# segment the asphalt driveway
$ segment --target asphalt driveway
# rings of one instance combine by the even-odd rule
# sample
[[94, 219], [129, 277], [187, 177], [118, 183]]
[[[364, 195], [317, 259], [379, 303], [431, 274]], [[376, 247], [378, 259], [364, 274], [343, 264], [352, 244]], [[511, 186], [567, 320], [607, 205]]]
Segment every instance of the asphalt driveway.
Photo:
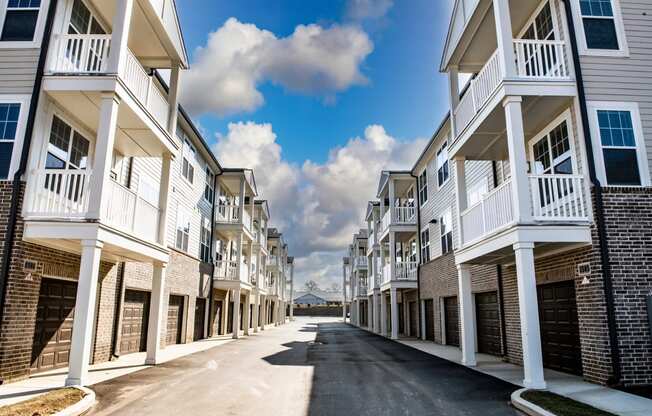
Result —
[[505, 382], [328, 318], [297, 318], [297, 321], [209, 350], [93, 386], [99, 401], [90, 415], [269, 415], [274, 416], [297, 415], [480, 415], [485, 416], [518, 414], [508, 405], [509, 395], [518, 387]]

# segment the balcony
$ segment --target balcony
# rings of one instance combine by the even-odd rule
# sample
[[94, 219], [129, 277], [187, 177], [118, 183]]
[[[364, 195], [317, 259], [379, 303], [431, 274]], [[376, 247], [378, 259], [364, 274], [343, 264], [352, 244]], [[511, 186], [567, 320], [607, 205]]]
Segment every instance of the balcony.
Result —
[[[245, 229], [251, 232], [252, 226], [251, 216], [246, 206], [242, 212], [242, 221], [240, 217], [240, 206], [236, 204], [227, 204], [223, 205], [218, 205], [216, 212], [216, 222], [219, 224], [243, 225]], [[252, 239], [255, 239], [252, 232]]]
[[[416, 208], [411, 206], [396, 206], [394, 207], [390, 207], [385, 213], [383, 217], [381, 227], [383, 233], [387, 231], [391, 225], [395, 225], [399, 226], [412, 225], [417, 225], [416, 212]], [[393, 211], [393, 215], [391, 214]]]
[[[513, 45], [516, 68], [516, 79], [505, 80], [505, 72], [501, 65], [498, 50], [494, 52], [484, 66], [470, 82], [453, 113], [456, 132], [456, 136], [461, 136], [479, 113], [492, 102], [501, 86], [507, 81], [516, 86], [519, 81], [572, 81], [573, 78], [569, 68], [569, 58], [565, 42], [558, 41], [515, 39]], [[517, 88], [512, 94], [517, 95], [530, 95], [524, 90], [519, 92]], [[545, 95], [543, 89], [541, 95]]]
[[215, 265], [215, 277], [219, 280], [238, 281], [238, 265], [236, 261], [217, 261]]
[[359, 256], [354, 258], [354, 267], [361, 269], [366, 269], [367, 267], [367, 257], [361, 256]]
[[[538, 225], [555, 224], [571, 224], [576, 223], [587, 224], [589, 220], [589, 204], [586, 192], [585, 178], [581, 175], [528, 175], [529, 189], [529, 202], [533, 221]], [[463, 247], [469, 246], [515, 224], [513, 209], [512, 181], [507, 181], [483, 196], [481, 200], [461, 213], [462, 243]]]
[[271, 255], [267, 257], [267, 266], [270, 267], [275, 267], [279, 265], [279, 260], [278, 256], [274, 255]]
[[416, 282], [417, 278], [417, 262], [395, 262], [393, 273], [392, 274], [392, 269], [390, 264], [386, 264], [383, 269], [383, 275], [382, 284], [386, 284], [395, 281], [412, 281]]
[[[25, 214], [28, 219], [49, 220], [64, 220], [83, 221], [94, 220], [88, 216], [89, 203], [91, 170], [40, 169], [31, 172], [30, 179], [27, 189]], [[140, 239], [154, 243], [159, 241], [158, 234], [160, 211], [159, 207], [132, 190], [123, 186], [109, 179], [107, 189], [103, 196], [103, 201], [100, 222], [117, 230], [134, 236]]]

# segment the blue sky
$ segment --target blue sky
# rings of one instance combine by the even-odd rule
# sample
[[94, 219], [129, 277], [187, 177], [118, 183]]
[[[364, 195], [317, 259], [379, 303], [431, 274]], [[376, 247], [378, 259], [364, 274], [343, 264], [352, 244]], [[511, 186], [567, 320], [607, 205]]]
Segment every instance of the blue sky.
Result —
[[[225, 133], [229, 122], [244, 120], [272, 123], [286, 158], [293, 162], [301, 163], [306, 159], [322, 162], [326, 160], [330, 149], [361, 133], [366, 125], [380, 123], [394, 136], [406, 139], [431, 135], [448, 105], [440, 93], [445, 87], [445, 77], [438, 73], [438, 65], [447, 24], [449, 6], [443, 1], [424, 0], [396, 1], [385, 17], [361, 23], [374, 44], [374, 50], [361, 65], [361, 71], [370, 80], [367, 86], [356, 86], [337, 94], [335, 103], [326, 103], [323, 98], [288, 92], [282, 87], [268, 83], [259, 87], [265, 98], [265, 104], [253, 112], [245, 112], [223, 117], [205, 114], [198, 121], [208, 133]], [[191, 61], [195, 50], [206, 43], [208, 33], [220, 28], [228, 18], [233, 17], [244, 23], [253, 23], [259, 28], [271, 31], [278, 37], [287, 37], [298, 24], [316, 23], [326, 26], [335, 23], [346, 23], [346, 0], [245, 0], [231, 1], [201, 0], [178, 2], [183, 30]]]
[[253, 168], [261, 199], [269, 200], [273, 224], [282, 231], [296, 260], [295, 278], [300, 288], [303, 281], [313, 280], [326, 288], [341, 280], [341, 261], [354, 232], [362, 228], [367, 201], [374, 199], [381, 169], [409, 169], [440, 122], [448, 107], [446, 77], [437, 71], [450, 15], [450, 0], [197, 0], [177, 2], [192, 69], [182, 74], [181, 101], [192, 114], [223, 166]]

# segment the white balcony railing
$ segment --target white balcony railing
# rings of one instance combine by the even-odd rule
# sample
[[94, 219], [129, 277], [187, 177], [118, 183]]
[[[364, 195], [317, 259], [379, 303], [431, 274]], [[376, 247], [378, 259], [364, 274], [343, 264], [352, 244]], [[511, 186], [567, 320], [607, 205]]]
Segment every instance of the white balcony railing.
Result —
[[[514, 39], [513, 44], [516, 68], [516, 77], [527, 80], [570, 80], [572, 76], [569, 69], [565, 41], [557, 41], [521, 39]], [[457, 136], [471, 123], [477, 113], [482, 109], [492, 96], [504, 78], [504, 72], [500, 64], [499, 54], [497, 49], [491, 56], [485, 65], [475, 77], [471, 80], [467, 89], [454, 111], [454, 117]]]
[[237, 262], [233, 261], [217, 261], [215, 267], [215, 274], [218, 279], [227, 280], [238, 280], [237, 271], [238, 266]]
[[[534, 220], [540, 222], [583, 222], [588, 221], [588, 205], [585, 193], [585, 186], [584, 177], [580, 175], [568, 175], [556, 174], [554, 175], [529, 175], [531, 213]], [[479, 202], [470, 207], [461, 214], [463, 244], [468, 245], [513, 223], [514, 219], [512, 195], [512, 184], [509, 180], [483, 196]]]
[[383, 277], [382, 282], [387, 283], [391, 281], [403, 280], [408, 280], [417, 281], [417, 262], [396, 262], [394, 266], [394, 271], [392, 274], [391, 266], [390, 264], [386, 264], [383, 269]]
[[219, 223], [240, 224], [240, 223], [244, 224], [247, 229], [252, 229], [252, 225], [251, 216], [246, 207], [243, 211], [243, 222], [240, 221], [240, 206], [236, 204], [230, 203], [231, 204], [218, 205], [216, 212], [216, 221]]
[[408, 224], [416, 224], [416, 207], [394, 207], [394, 219], [393, 223], [401, 225]]
[[278, 261], [278, 256], [274, 255], [271, 255], [267, 257], [267, 265], [270, 266], [277, 266], [279, 262]]
[[[90, 194], [90, 182], [91, 174], [90, 170], [41, 169], [32, 171], [28, 187], [27, 204], [26, 212], [28, 216], [44, 218], [87, 219]], [[157, 206], [147, 201], [134, 191], [119, 184], [110, 179], [103, 197], [103, 206], [101, 216], [101, 222], [149, 241], [157, 241], [160, 212]]]
[[[55, 73], [76, 74], [98, 74], [107, 73], [111, 38], [111, 34], [87, 34], [83, 35], [71, 34], [62, 34], [57, 37], [57, 43], [54, 56], [50, 70]], [[125, 61], [120, 77], [134, 96], [148, 111], [152, 117], [160, 126], [163, 130], [167, 130], [169, 111], [169, 104], [165, 96], [159, 89], [153, 76], [149, 75], [131, 51], [127, 48]]]
[[359, 268], [366, 268], [367, 266], [367, 257], [361, 256], [359, 256], [354, 258], [354, 265]]

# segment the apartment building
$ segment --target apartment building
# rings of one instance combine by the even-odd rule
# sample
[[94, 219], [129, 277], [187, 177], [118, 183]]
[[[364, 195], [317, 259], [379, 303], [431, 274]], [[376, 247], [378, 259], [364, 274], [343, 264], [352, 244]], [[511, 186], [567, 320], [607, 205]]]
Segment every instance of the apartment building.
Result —
[[271, 228], [268, 235], [270, 253], [267, 264], [267, 285], [266, 308], [267, 323], [277, 325], [285, 323], [286, 317], [287, 305], [291, 302], [291, 298], [287, 298], [288, 276], [289, 266], [288, 259], [288, 248], [282, 233], [275, 228]]
[[[67, 384], [84, 384], [90, 365], [128, 353], [146, 351], [146, 363], [156, 364], [165, 345], [192, 342], [227, 330], [225, 312], [232, 311], [231, 328], [248, 314], [243, 330], [260, 327], [261, 303], [266, 295], [265, 276], [269, 206], [258, 199], [251, 170], [222, 168], [197, 129], [177, 102], [179, 73], [188, 64], [173, 0], [118, 0], [107, 2], [87, 0], [34, 0], [0, 3], [0, 68], [10, 76], [0, 78], [0, 207], [2, 266], [0, 270], [0, 376], [4, 382], [27, 377], [35, 372], [68, 367]], [[169, 71], [169, 82], [160, 77], [158, 69]]]
[[377, 238], [380, 232], [381, 223], [380, 212], [380, 202], [376, 201], [369, 201], [365, 217], [367, 224], [367, 252], [366, 250], [368, 276], [367, 293], [368, 298], [367, 303], [368, 328], [375, 333], [380, 334], [381, 330], [380, 325], [380, 289], [383, 271], [380, 254], [380, 244]]
[[[349, 317], [349, 322], [353, 323], [350, 319], [351, 303], [351, 261], [349, 256], [347, 256], [342, 258], [342, 317], [345, 323]], [[350, 254], [350, 247], [348, 250], [348, 254]]]
[[368, 285], [367, 242], [367, 230], [361, 228], [357, 233], [353, 235], [353, 239], [349, 249], [351, 262], [350, 266], [351, 296], [351, 321], [357, 325], [367, 327], [369, 322], [367, 289]]

